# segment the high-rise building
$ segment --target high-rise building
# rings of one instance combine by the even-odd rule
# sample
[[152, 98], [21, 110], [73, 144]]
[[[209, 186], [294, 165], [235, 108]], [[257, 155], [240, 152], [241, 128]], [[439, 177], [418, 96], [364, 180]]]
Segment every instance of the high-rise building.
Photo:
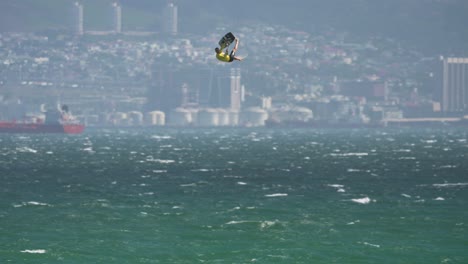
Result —
[[175, 4], [171, 2], [165, 7], [163, 15], [163, 30], [165, 33], [169, 33], [175, 35], [178, 33], [178, 8]]
[[213, 98], [212, 105], [214, 107], [228, 108], [232, 110], [240, 110], [241, 106], [242, 91], [241, 80], [241, 73], [239, 68], [233, 68], [224, 74], [217, 75], [216, 90]]
[[443, 74], [442, 97], [442, 111], [447, 112], [460, 112], [468, 110], [468, 58], [460, 58], [450, 57], [448, 58], [442, 58], [443, 64]]
[[84, 18], [83, 5], [79, 2], [75, 2], [73, 7], [74, 19], [74, 29], [75, 33], [79, 35], [83, 35], [84, 31]]
[[115, 33], [121, 33], [122, 31], [122, 10], [120, 4], [116, 2], [115, 1], [112, 5], [113, 11], [113, 29]]

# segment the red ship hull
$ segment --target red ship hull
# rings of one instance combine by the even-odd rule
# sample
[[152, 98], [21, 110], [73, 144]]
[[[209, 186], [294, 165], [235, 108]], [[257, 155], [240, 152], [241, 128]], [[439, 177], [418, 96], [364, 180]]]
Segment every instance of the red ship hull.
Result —
[[0, 122], [0, 133], [52, 133], [75, 134], [81, 134], [84, 130], [85, 126], [81, 124], [50, 124], [28, 123], [4, 122]]

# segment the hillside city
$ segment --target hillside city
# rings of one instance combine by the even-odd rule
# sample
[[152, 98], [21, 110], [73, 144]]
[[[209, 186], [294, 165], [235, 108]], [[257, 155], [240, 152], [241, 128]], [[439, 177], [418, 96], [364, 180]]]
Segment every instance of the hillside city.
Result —
[[[78, 36], [69, 32], [21, 33], [0, 33], [0, 120], [21, 120], [53, 108], [58, 104], [66, 104], [77, 118], [88, 126], [144, 126], [148, 125], [219, 126], [262, 126], [270, 124], [304, 124], [381, 125], [390, 120], [409, 118], [447, 117], [447, 113], [440, 112], [441, 68], [440, 55], [427, 56], [390, 38], [357, 39], [350, 34], [330, 29], [314, 34], [291, 30], [283, 26], [262, 24], [246, 24], [233, 28], [218, 28], [210, 35], [170, 34], [143, 32], [96, 32]], [[223, 63], [216, 60], [214, 50], [220, 37], [231, 30], [240, 40], [238, 56], [247, 56], [243, 62]], [[232, 109], [223, 97], [230, 93], [230, 78], [236, 70], [241, 79], [241, 109]], [[201, 121], [202, 114], [210, 120]]]

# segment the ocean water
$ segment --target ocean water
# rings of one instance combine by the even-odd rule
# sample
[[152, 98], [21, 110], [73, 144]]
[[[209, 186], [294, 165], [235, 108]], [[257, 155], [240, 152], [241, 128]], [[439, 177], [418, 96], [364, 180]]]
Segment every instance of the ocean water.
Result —
[[197, 129], [144, 129], [140, 130], [89, 130], [81, 135], [0, 135], [0, 263], [468, 263], [468, 131], [460, 129], [340, 130]]

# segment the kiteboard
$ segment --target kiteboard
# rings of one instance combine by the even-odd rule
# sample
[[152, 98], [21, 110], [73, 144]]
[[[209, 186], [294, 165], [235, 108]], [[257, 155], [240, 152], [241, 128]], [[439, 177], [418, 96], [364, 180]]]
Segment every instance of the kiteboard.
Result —
[[219, 42], [220, 48], [222, 50], [230, 45], [235, 40], [235, 36], [230, 32], [223, 36]]
[[248, 54], [242, 54], [239, 56], [237, 55], [235, 56], [241, 60], [243, 60], [248, 57]]

